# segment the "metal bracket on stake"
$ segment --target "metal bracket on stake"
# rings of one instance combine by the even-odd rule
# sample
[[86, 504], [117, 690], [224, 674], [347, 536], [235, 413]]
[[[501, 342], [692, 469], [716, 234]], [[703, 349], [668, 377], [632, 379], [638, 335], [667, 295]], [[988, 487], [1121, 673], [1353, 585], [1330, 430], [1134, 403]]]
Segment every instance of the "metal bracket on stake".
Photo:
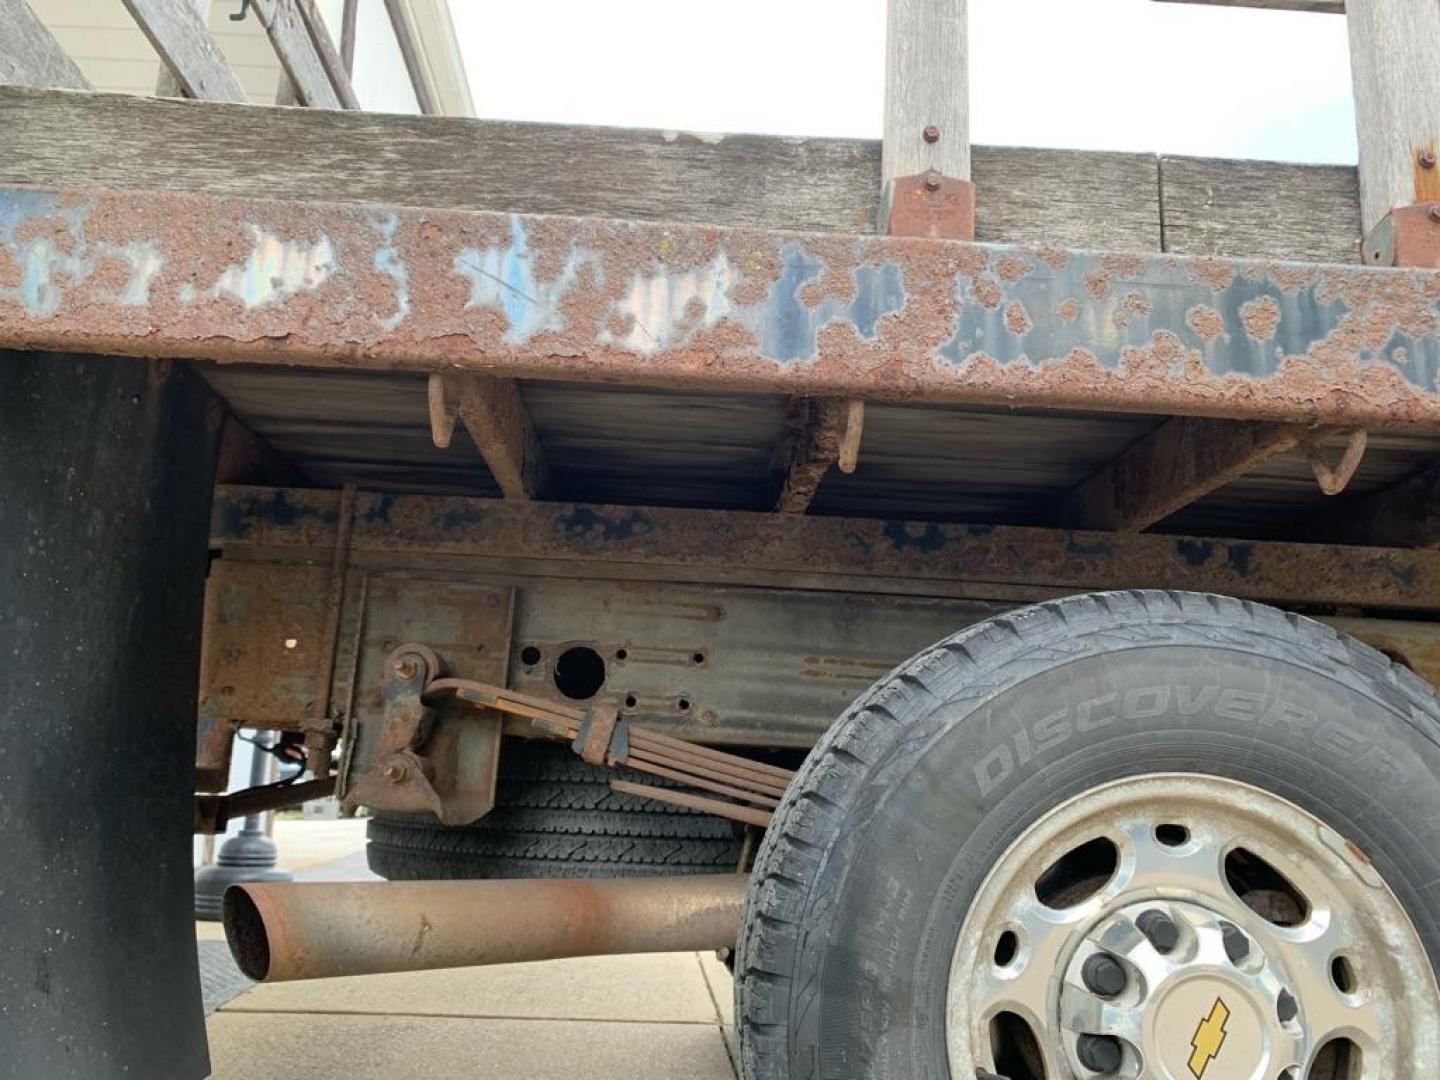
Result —
[[973, 238], [975, 230], [975, 185], [970, 181], [945, 176], [933, 169], [918, 175], [899, 177], [886, 185], [881, 213], [881, 219], [890, 235], [939, 239]]
[[1440, 268], [1440, 202], [1425, 202], [1394, 209], [1369, 233], [1364, 242], [1364, 262], [1372, 266]]

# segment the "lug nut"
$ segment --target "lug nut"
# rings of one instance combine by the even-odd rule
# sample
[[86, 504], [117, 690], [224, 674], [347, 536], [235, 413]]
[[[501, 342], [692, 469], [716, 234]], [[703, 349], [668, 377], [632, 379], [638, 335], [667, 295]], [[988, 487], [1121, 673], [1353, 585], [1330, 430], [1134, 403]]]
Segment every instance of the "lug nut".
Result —
[[1160, 954], [1168, 954], [1176, 948], [1179, 940], [1179, 929], [1173, 919], [1161, 910], [1153, 909], [1142, 912], [1136, 919], [1136, 926]]
[[1121, 1049], [1117, 1040], [1110, 1036], [1083, 1034], [1077, 1039], [1076, 1050], [1079, 1061], [1086, 1068], [1096, 1073], [1107, 1074], [1116, 1072], [1122, 1061]]
[[1222, 929], [1224, 948], [1228, 958], [1232, 963], [1237, 964], [1246, 958], [1250, 951], [1250, 942], [1247, 936], [1235, 925], [1228, 923], [1223, 923]]
[[1277, 1015], [1282, 1023], [1288, 1023], [1296, 1018], [1299, 1012], [1298, 1002], [1290, 991], [1282, 989], [1277, 998]]
[[1082, 980], [1086, 988], [1101, 997], [1113, 998], [1124, 990], [1128, 980], [1125, 970], [1115, 958], [1105, 953], [1095, 953], [1086, 959], [1081, 972]]

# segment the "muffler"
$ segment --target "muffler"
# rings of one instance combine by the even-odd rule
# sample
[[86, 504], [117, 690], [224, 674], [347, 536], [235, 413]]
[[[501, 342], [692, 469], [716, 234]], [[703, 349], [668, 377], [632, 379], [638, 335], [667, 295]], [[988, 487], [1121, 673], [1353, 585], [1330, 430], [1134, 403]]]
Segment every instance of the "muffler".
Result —
[[348, 883], [254, 883], [233, 885], [224, 895], [223, 920], [230, 949], [240, 969], [252, 980], [269, 982], [510, 963], [585, 956], [734, 948], [748, 879], [742, 874], [596, 880], [565, 879]]

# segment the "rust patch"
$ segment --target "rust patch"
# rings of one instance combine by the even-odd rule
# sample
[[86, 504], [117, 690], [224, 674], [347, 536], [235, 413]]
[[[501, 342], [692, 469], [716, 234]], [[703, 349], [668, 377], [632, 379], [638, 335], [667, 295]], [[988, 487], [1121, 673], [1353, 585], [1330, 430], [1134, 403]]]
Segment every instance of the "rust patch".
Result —
[[1280, 322], [1281, 314], [1278, 302], [1273, 297], [1265, 296], [1241, 305], [1241, 319], [1248, 335], [1256, 341], [1264, 342], [1273, 338]]
[[1215, 341], [1224, 331], [1224, 321], [1220, 313], [1207, 305], [1199, 305], [1187, 311], [1186, 318], [1187, 323], [1207, 344]]
[[1018, 303], [1013, 303], [1007, 306], [1004, 316], [1007, 329], [1013, 334], [1024, 335], [1032, 329], [1033, 323], [1024, 306]]
[[994, 309], [1000, 305], [1003, 294], [999, 284], [994, 278], [988, 275], [983, 275], [974, 280], [971, 287], [972, 294], [978, 302], [987, 308]]
[[996, 274], [1003, 280], [1007, 282], [1015, 282], [1030, 272], [1032, 265], [1027, 259], [1014, 255], [1005, 255], [996, 260], [995, 267]]
[[1056, 313], [1064, 322], [1072, 322], [1078, 317], [1080, 310], [1080, 304], [1075, 298], [1068, 298], [1057, 304]]

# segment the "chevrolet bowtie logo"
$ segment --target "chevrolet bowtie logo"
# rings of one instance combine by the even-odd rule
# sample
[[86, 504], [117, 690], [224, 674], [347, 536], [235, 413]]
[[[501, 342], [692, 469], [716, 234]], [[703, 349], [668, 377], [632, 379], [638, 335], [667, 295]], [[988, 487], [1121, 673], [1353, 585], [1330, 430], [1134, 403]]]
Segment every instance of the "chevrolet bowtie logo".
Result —
[[1220, 1053], [1227, 1036], [1226, 1026], [1231, 1014], [1222, 999], [1217, 998], [1209, 1013], [1200, 1023], [1192, 1039], [1192, 1054], [1189, 1060], [1189, 1068], [1196, 1080], [1202, 1080], [1210, 1064]]

